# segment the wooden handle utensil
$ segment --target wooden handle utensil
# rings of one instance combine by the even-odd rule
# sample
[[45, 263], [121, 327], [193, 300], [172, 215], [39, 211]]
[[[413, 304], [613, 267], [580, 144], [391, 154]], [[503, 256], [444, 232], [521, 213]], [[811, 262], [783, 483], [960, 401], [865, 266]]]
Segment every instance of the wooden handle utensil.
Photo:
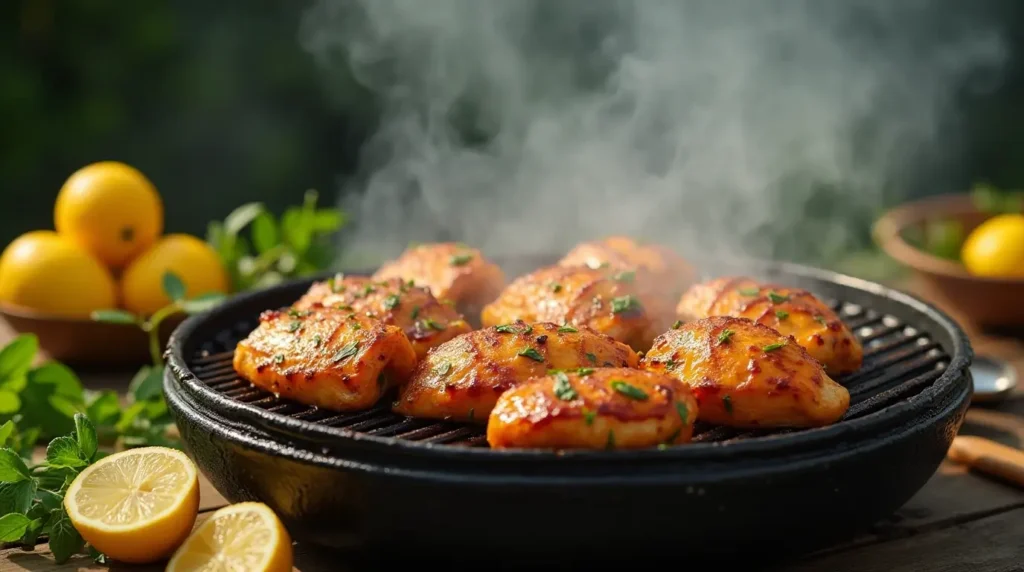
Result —
[[965, 464], [977, 470], [1003, 479], [1024, 488], [1024, 451], [976, 436], [956, 436], [948, 452], [948, 456], [951, 460]]

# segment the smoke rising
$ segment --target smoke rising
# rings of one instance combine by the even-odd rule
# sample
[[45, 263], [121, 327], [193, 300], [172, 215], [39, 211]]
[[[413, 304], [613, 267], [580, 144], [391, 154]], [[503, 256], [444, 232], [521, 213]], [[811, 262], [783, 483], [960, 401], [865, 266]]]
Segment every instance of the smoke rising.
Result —
[[345, 237], [345, 251], [390, 258], [412, 241], [461, 240], [495, 254], [563, 251], [581, 239], [621, 233], [663, 242], [689, 255], [750, 255], [792, 259], [825, 258], [854, 244], [867, 222], [925, 172], [939, 178], [955, 157], [956, 101], [963, 89], [985, 89], [997, 75], [1006, 50], [997, 27], [965, 9], [972, 3], [913, 0], [633, 0], [320, 0], [306, 12], [301, 36], [304, 47], [332, 73], [349, 73], [379, 99], [380, 127], [362, 151], [362, 175], [345, 183], [341, 205], [355, 217], [351, 234]]

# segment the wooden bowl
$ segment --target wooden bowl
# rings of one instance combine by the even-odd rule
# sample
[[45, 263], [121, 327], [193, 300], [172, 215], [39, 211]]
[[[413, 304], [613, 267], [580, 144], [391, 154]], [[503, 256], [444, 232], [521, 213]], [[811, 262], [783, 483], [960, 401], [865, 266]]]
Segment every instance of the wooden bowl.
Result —
[[980, 327], [1002, 327], [1017, 328], [1024, 325], [1024, 278], [994, 278], [971, 275], [961, 263], [935, 256], [908, 243], [904, 236], [908, 230], [921, 227], [925, 222], [945, 219], [958, 221], [962, 225], [965, 238], [975, 228], [991, 216], [975, 207], [968, 194], [937, 196], [904, 204], [889, 211], [876, 222], [873, 229], [874, 239], [888, 255], [913, 270], [919, 279], [940, 305], [948, 305], [958, 315]]
[[[137, 367], [151, 362], [148, 337], [138, 326], [96, 322], [86, 318], [73, 318], [56, 316], [34, 310], [0, 303], [0, 327], [9, 330], [3, 338], [25, 333], [34, 333], [38, 338], [40, 349], [49, 358], [73, 367], [89, 366], [106, 368]], [[184, 319], [185, 315], [175, 315], [164, 320], [160, 326], [161, 350], [165, 347], [172, 329]]]

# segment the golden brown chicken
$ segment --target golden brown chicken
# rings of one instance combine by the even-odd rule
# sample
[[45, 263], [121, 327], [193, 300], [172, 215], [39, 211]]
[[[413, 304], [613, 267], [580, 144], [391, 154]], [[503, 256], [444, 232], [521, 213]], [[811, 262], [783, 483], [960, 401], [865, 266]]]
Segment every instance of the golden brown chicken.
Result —
[[418, 359], [422, 359], [431, 348], [472, 329], [464, 318], [451, 306], [439, 303], [426, 287], [412, 286], [400, 278], [374, 280], [365, 276], [345, 276], [339, 275], [330, 279], [314, 283], [307, 292], [293, 307], [302, 311], [322, 306], [346, 309], [387, 324], [400, 327], [412, 344]]
[[267, 311], [261, 315], [259, 325], [236, 346], [233, 362], [236, 372], [254, 385], [285, 398], [305, 404], [338, 411], [358, 410], [373, 406], [390, 388], [407, 380], [416, 365], [416, 354], [411, 344], [399, 328], [347, 311], [329, 308], [319, 308], [314, 310]]
[[406, 280], [411, 280], [417, 285], [427, 287], [439, 301], [453, 303], [458, 311], [465, 316], [477, 316], [482, 306], [494, 299], [505, 285], [506, 279], [501, 268], [484, 257], [479, 250], [457, 243], [433, 243], [411, 246], [396, 259], [381, 266], [373, 277], [377, 281], [396, 277]]
[[627, 368], [605, 368], [558, 371], [543, 377], [531, 379], [503, 393], [491, 413], [487, 424], [487, 439], [492, 448], [589, 449], [630, 449], [686, 443], [692, 438], [693, 424], [698, 414], [698, 405], [688, 386], [667, 375]]
[[435, 348], [418, 365], [410, 380], [401, 390], [393, 409], [396, 413], [414, 417], [457, 420], [484, 423], [501, 393], [530, 378], [545, 375], [549, 369], [569, 369], [581, 367], [638, 367], [638, 356], [631, 348], [608, 337], [586, 329], [549, 323], [528, 323], [521, 321], [474, 331], [457, 337]]
[[745, 317], [770, 327], [787, 336], [792, 335], [797, 342], [833, 376], [840, 376], [860, 369], [863, 359], [863, 347], [855, 336], [830, 307], [806, 290], [759, 282], [747, 277], [729, 277], [716, 279], [693, 286], [682, 297], [677, 307], [679, 320], [688, 321], [699, 318], [718, 315]]
[[564, 266], [585, 266], [596, 269], [605, 269], [621, 277], [635, 277], [644, 305], [648, 307], [656, 322], [656, 335], [666, 330], [675, 319], [674, 314], [675, 305], [686, 288], [690, 286], [695, 276], [694, 268], [683, 258], [667, 247], [657, 244], [644, 244], [626, 236], [609, 236], [599, 240], [583, 242], [574, 247], [557, 264]]
[[527, 322], [550, 322], [588, 327], [597, 332], [605, 334], [640, 351], [649, 347], [654, 337], [653, 322], [642, 302], [635, 282], [609, 277], [605, 271], [581, 267], [550, 266], [540, 269], [516, 279], [490, 304], [483, 309], [481, 320], [484, 328], [521, 319]]
[[690, 386], [699, 404], [699, 419], [710, 423], [744, 428], [811, 427], [830, 424], [841, 418], [848, 408], [850, 397], [847, 389], [830, 378], [819, 363], [790, 337], [781, 335], [771, 328], [744, 318], [717, 316], [694, 321], [660, 335], [641, 363], [642, 369], [671, 375]]

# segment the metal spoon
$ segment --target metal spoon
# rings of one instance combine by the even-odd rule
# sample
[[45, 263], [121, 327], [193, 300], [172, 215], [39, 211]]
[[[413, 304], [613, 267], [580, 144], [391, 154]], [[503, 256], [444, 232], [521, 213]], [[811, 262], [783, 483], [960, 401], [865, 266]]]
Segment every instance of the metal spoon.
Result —
[[972, 402], [983, 403], [1000, 401], [1008, 396], [1018, 384], [1018, 374], [1012, 365], [1005, 361], [992, 356], [976, 356], [970, 368], [973, 377], [974, 391]]

